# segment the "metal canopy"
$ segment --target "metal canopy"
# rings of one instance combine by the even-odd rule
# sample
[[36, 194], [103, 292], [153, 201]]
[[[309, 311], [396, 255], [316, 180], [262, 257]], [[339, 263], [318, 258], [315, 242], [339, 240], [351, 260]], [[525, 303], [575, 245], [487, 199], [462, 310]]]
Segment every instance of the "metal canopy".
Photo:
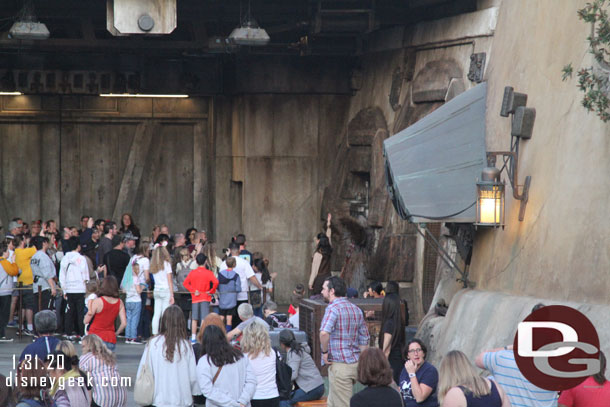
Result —
[[386, 160], [386, 177], [389, 193], [395, 208], [402, 218], [415, 223], [446, 222], [475, 223], [476, 182], [486, 164], [485, 131], [486, 83], [482, 83], [459, 95], [411, 126], [384, 141], [384, 153]]

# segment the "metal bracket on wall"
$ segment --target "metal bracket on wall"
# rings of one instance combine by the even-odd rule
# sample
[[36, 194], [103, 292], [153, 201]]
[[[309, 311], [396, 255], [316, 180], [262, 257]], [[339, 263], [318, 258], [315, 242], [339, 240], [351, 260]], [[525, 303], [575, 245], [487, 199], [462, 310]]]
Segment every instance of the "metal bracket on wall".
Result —
[[394, 112], [401, 108], [400, 97], [402, 85], [404, 74], [401, 68], [397, 67], [394, 71], [392, 76], [392, 80], [389, 97], [389, 102]]
[[428, 230], [425, 223], [417, 223], [416, 228], [417, 232], [423, 237], [425, 241], [431, 245], [445, 264], [453, 270], [458, 271], [459, 277], [456, 281], [461, 283], [464, 288], [474, 288], [476, 284], [468, 279], [468, 270], [462, 270], [442, 246], [438, 240]]
[[486, 57], [486, 53], [475, 53], [470, 56], [471, 61], [469, 71], [467, 77], [470, 81], [478, 83], [482, 82], [485, 67]]

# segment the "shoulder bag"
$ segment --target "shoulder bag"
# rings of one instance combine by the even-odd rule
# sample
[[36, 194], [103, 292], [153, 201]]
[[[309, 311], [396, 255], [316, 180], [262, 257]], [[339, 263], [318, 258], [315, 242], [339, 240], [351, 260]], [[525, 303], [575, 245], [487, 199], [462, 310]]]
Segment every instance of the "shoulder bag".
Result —
[[136, 379], [134, 390], [134, 400], [137, 405], [146, 406], [152, 405], [154, 398], [154, 378], [152, 370], [150, 366], [149, 354], [150, 352], [150, 342], [146, 349], [146, 360], [139, 375]]

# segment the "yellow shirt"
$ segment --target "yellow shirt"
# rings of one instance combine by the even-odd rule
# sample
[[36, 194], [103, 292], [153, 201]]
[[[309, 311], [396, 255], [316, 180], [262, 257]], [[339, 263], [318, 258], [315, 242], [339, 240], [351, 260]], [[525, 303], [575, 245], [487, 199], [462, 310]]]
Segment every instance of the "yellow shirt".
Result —
[[15, 263], [21, 271], [21, 273], [18, 278], [18, 282], [20, 282], [26, 285], [33, 285], [33, 275], [30, 263], [31, 258], [33, 257], [37, 250], [34, 246], [29, 248], [15, 248]]

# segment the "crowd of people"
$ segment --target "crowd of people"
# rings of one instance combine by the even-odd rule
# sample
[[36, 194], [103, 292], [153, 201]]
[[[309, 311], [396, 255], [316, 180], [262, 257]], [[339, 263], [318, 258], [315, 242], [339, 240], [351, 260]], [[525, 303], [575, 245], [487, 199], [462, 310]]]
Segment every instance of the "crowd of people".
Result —
[[[219, 257], [204, 232], [191, 228], [184, 234], [170, 235], [166, 226], [155, 227], [150, 237], [143, 237], [129, 214], [122, 216], [120, 232], [115, 222], [82, 217], [80, 229], [66, 227], [59, 236], [52, 220], [28, 231], [15, 218], [0, 248], [0, 341], [7, 341], [6, 328], [25, 322], [24, 333], [36, 337], [21, 353], [14, 378], [0, 377], [0, 406], [119, 407], [126, 406], [128, 381], [120, 375], [115, 354], [118, 336], [125, 330], [125, 344], [144, 345], [134, 385], [135, 403], [146, 406], [188, 407], [194, 405], [244, 407], [291, 407], [302, 401], [320, 400], [326, 394], [328, 407], [424, 407], [589, 406], [610, 406], [610, 383], [605, 379], [606, 359], [600, 352], [601, 371], [576, 388], [560, 393], [540, 389], [528, 382], [517, 367], [511, 346], [485, 351], [473, 361], [457, 349], [445, 354], [438, 369], [427, 360], [428, 349], [422, 340], [405, 338], [408, 310], [396, 282], [372, 282], [363, 296], [382, 299], [380, 335], [372, 345], [368, 327], [370, 316], [348, 299], [360, 294], [330, 273], [331, 237], [331, 215], [327, 217], [326, 232], [317, 236], [309, 283], [309, 294], [328, 303], [320, 324], [319, 337], [321, 360], [315, 362], [308, 344], [297, 341], [295, 334], [299, 327], [299, 306], [306, 293], [304, 284], [295, 284], [287, 314], [282, 312], [273, 300], [273, 278], [264, 255], [247, 251], [245, 235], [237, 235]], [[271, 332], [278, 329], [279, 348], [272, 348]], [[328, 366], [327, 386], [317, 363]], [[367, 387], [354, 395], [353, 391], [357, 382]], [[490, 373], [485, 378], [478, 373], [474, 365]], [[80, 356], [76, 350], [75, 342], [83, 345]], [[19, 313], [20, 322], [12, 320]]]

